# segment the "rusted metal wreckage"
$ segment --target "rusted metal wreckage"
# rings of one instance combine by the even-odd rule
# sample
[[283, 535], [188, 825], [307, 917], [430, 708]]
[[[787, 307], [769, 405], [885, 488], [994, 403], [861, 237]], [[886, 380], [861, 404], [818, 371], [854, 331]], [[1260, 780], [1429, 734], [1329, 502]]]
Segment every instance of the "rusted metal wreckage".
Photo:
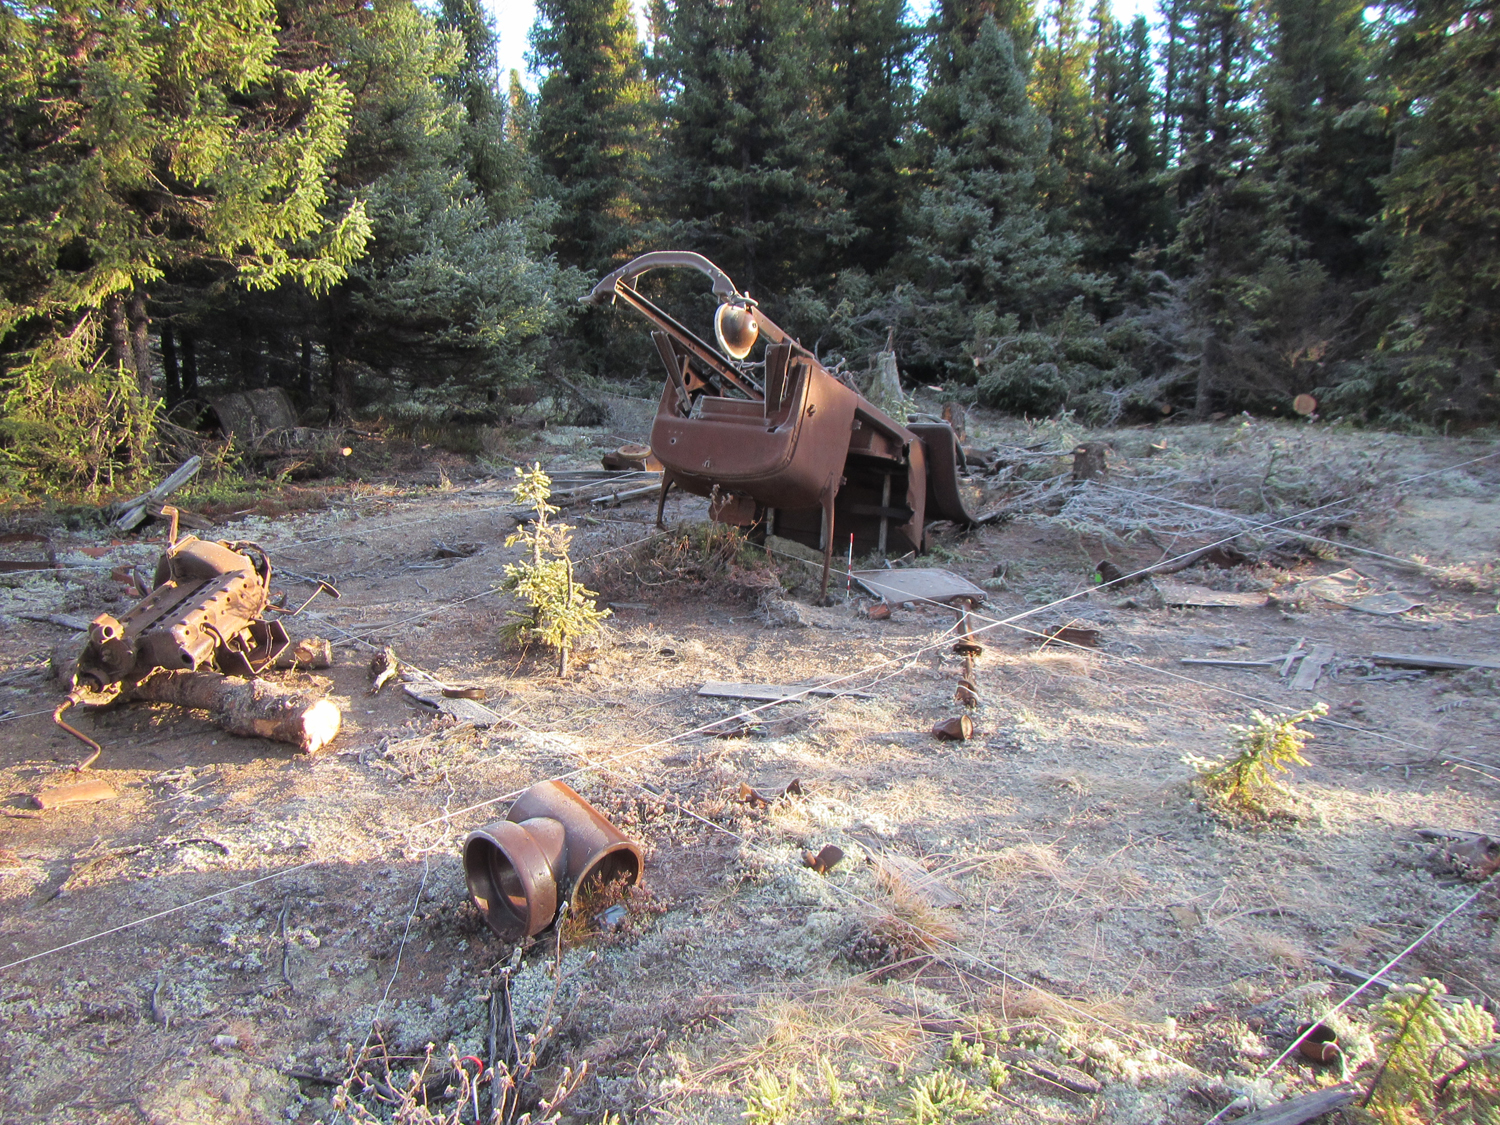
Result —
[[[830, 372], [816, 355], [780, 328], [710, 260], [693, 252], [646, 253], [603, 278], [583, 301], [601, 304], [618, 298], [656, 325], [652, 337], [668, 374], [651, 433], [651, 450], [664, 467], [658, 522], [671, 486], [708, 498], [713, 519], [778, 535], [823, 551], [822, 593], [826, 594], [832, 552], [852, 535], [856, 553], [924, 551], [927, 523], [946, 519], [969, 527], [977, 522], [960, 493], [961, 449], [954, 431], [947, 423], [900, 424]], [[694, 269], [708, 276], [719, 305], [714, 320], [715, 347], [696, 334], [639, 291], [638, 278], [655, 269]], [[746, 362], [760, 337], [766, 338], [762, 361]]]
[[[158, 559], [151, 591], [119, 619], [107, 613], [94, 618], [73, 675], [73, 691], [53, 715], [58, 725], [94, 749], [80, 770], [98, 758], [100, 745], [62, 720], [63, 713], [80, 702], [98, 706], [133, 697], [231, 712], [220, 717], [228, 730], [295, 742], [305, 750], [319, 748], [338, 731], [337, 708], [253, 682], [244, 690], [236, 676], [252, 682], [270, 667], [305, 663], [302, 645], [289, 657], [290, 639], [281, 621], [265, 619], [269, 611], [292, 617], [308, 603], [289, 611], [274, 601], [271, 592], [272, 565], [265, 551], [254, 543], [206, 541], [190, 536], [178, 540], [176, 510], [163, 509], [173, 517], [167, 546]], [[338, 592], [323, 582], [313, 595]]]

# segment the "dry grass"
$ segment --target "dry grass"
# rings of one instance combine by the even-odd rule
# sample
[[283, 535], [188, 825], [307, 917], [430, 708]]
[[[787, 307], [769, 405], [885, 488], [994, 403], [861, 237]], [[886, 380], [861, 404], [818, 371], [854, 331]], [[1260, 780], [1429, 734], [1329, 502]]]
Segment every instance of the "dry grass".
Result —
[[707, 1057], [723, 1060], [699, 1072], [704, 1080], [744, 1075], [760, 1068], [783, 1074], [795, 1069], [805, 1073], [817, 1073], [820, 1059], [857, 1060], [889, 1066], [906, 1062], [930, 1047], [931, 1037], [907, 1011], [909, 1006], [880, 987], [854, 979], [800, 995], [771, 995], [759, 997], [739, 1015], [730, 1044], [716, 1039]]

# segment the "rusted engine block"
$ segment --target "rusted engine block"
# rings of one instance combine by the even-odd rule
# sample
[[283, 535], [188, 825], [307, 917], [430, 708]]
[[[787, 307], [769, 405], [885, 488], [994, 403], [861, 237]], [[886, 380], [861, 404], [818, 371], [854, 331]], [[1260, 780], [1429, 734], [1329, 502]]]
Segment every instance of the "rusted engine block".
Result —
[[137, 682], [156, 670], [189, 671], [205, 667], [229, 675], [253, 677], [273, 662], [290, 643], [282, 623], [262, 620], [270, 602], [271, 563], [262, 548], [252, 543], [205, 542], [190, 536], [171, 545], [159, 558], [152, 592], [120, 619], [103, 613], [92, 621], [88, 642], [79, 659], [74, 684], [101, 693], [116, 685]]

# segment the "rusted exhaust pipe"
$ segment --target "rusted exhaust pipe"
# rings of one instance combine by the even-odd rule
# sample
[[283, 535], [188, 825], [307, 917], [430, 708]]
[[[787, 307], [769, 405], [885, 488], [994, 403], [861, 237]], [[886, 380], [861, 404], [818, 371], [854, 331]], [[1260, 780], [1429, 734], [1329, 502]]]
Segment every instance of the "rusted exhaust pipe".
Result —
[[566, 783], [546, 780], [525, 791], [513, 804], [506, 818], [469, 834], [462, 851], [468, 890], [488, 926], [504, 940], [517, 941], [540, 934], [557, 920], [561, 905], [589, 882], [607, 883], [623, 876], [632, 884], [640, 882], [643, 861], [639, 848]]

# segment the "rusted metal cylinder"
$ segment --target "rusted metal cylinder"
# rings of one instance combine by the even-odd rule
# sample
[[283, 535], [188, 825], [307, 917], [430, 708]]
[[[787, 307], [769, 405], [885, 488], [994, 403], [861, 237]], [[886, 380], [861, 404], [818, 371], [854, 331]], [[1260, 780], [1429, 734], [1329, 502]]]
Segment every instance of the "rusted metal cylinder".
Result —
[[539, 934], [555, 922], [561, 905], [592, 879], [604, 883], [622, 877], [635, 884], [641, 879], [642, 859], [639, 848], [564, 782], [546, 781], [530, 788], [517, 799], [504, 819], [471, 833], [464, 843], [463, 859], [469, 891], [487, 925], [505, 940], [516, 941]]

